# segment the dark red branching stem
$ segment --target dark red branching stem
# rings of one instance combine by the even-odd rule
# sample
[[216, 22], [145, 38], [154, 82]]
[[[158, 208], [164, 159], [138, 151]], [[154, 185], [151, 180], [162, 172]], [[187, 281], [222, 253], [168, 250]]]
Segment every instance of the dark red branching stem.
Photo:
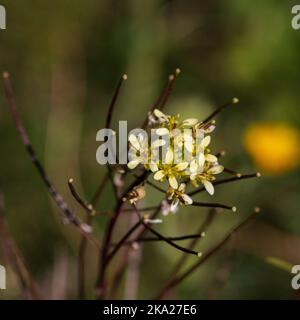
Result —
[[204, 124], [208, 123], [210, 121], [218, 114], [226, 108], [233, 105], [234, 104], [236, 104], [240, 101], [236, 98], [233, 98], [232, 101], [229, 102], [219, 107], [213, 112], [205, 119], [201, 122]]
[[[157, 237], [147, 237], [143, 238], [143, 237], [141, 238], [137, 238], [133, 240], [123, 242], [122, 245], [132, 245], [135, 243], [139, 243], [144, 242], [142, 243], [152, 242], [156, 242], [165, 241]], [[186, 235], [182, 236], [166, 237], [165, 238], [171, 241], [181, 241], [193, 239], [198, 239], [204, 236], [198, 233], [196, 234]], [[115, 246], [118, 244], [112, 244]]]
[[172, 92], [173, 88], [178, 76], [180, 73], [181, 72], [180, 69], [177, 68], [175, 71], [175, 74], [170, 76], [169, 78], [169, 82], [167, 87], [166, 88], [165, 93], [158, 107], [161, 110], [163, 110]]
[[70, 188], [71, 193], [75, 199], [89, 215], [95, 215], [96, 213], [94, 209], [92, 204], [87, 203], [79, 194], [76, 189], [74, 185], [74, 179], [70, 178], [68, 182], [69, 190]]
[[[197, 233], [201, 235], [203, 232], [207, 232], [206, 231], [211, 224], [214, 219], [216, 212], [216, 210], [214, 209], [210, 209], [204, 221], [200, 226]], [[183, 254], [181, 258], [180, 258], [178, 262], [175, 266], [173, 272], [171, 273], [173, 277], [175, 277], [182, 267], [186, 261], [188, 257], [187, 255]], [[194, 238], [190, 243], [188, 247], [189, 249], [193, 250], [198, 242], [199, 238]]]
[[127, 240], [135, 231], [138, 227], [142, 224], [141, 221], [139, 221], [133, 225], [119, 241], [114, 247], [110, 254], [108, 256], [106, 261], [106, 265], [110, 264], [109, 263], [116, 254], [121, 247], [125, 244]]
[[111, 127], [111, 122], [114, 109], [116, 102], [120, 92], [121, 87], [124, 81], [127, 80], [127, 76], [125, 73], [119, 80], [109, 107], [106, 120], [106, 124], [105, 128], [107, 128], [107, 129]]
[[225, 172], [236, 177], [240, 178], [242, 175], [242, 174], [231, 169], [225, 167], [224, 169], [224, 173]]
[[[78, 295], [80, 299], [84, 299], [85, 295], [85, 272], [86, 252], [88, 243], [86, 238], [82, 236], [79, 248], [78, 261]], [[91, 205], [95, 206], [102, 194], [108, 181], [109, 181], [109, 176], [107, 173], [102, 180], [93, 197], [92, 196]], [[92, 214], [88, 214], [86, 220], [86, 224], [90, 226], [92, 224], [93, 218], [94, 217]]]
[[249, 222], [258, 213], [254, 212], [256, 213], [251, 214], [247, 219], [243, 221], [231, 230], [224, 238], [224, 239], [207, 252], [203, 254], [201, 260], [195, 263], [184, 272], [177, 276], [173, 279], [167, 283], [167, 284], [156, 297], [155, 299], [160, 299], [167, 294], [167, 292], [179, 284], [189, 276], [193, 274], [199, 267], [213, 255], [219, 251], [227, 242], [235, 232], [236, 232]]
[[[128, 248], [125, 248], [123, 258], [113, 278], [112, 284], [111, 288], [112, 286], [111, 298], [115, 297], [116, 294], [121, 283], [122, 277], [124, 276], [126, 267], [127, 266], [128, 256], [130, 251], [130, 247], [126, 247]], [[159, 204], [159, 205], [155, 207], [155, 211], [150, 215], [149, 219], [155, 219], [159, 213], [161, 209], [161, 204]], [[148, 231], [148, 229], [146, 229], [142, 224], [142, 230], [138, 233], [137, 238], [144, 236]], [[135, 212], [135, 208], [132, 209], [134, 213]], [[140, 209], [139, 210], [141, 213]]]
[[221, 208], [229, 210], [236, 211], [236, 207], [230, 206], [224, 204], [216, 203], [212, 203], [198, 202], [194, 201], [191, 205], [197, 207], [204, 207], [217, 208]]
[[137, 178], [127, 189], [120, 198], [117, 204], [112, 217], [108, 224], [104, 237], [102, 248], [100, 253], [99, 270], [99, 274], [97, 282], [97, 294], [100, 299], [105, 298], [106, 293], [105, 274], [108, 251], [110, 247], [113, 231], [118, 218], [122, 211], [123, 199], [128, 197], [127, 196], [131, 190], [137, 186], [141, 184], [146, 180], [150, 173], [145, 171], [142, 175]]
[[[109, 107], [107, 114], [105, 128], [107, 129], [111, 128], [111, 126], [112, 118], [115, 107], [122, 85], [125, 80], [127, 80], [127, 76], [125, 73], [119, 80], [116, 88], [111, 101]], [[108, 162], [106, 166], [107, 167], [109, 178], [111, 182], [116, 199], [118, 199], [118, 191], [116, 186], [114, 182], [113, 175], [113, 171]], [[116, 158], [118, 158], [116, 154]]]
[[190, 254], [194, 255], [198, 255], [198, 252], [191, 250], [188, 249], [178, 245], [161, 234], [151, 227], [145, 222], [143, 217], [140, 214], [138, 210], [135, 205], [133, 205], [136, 210], [136, 213], [139, 219], [143, 225], [147, 230], [153, 234], [162, 241], [166, 242], [166, 243], [180, 251]]
[[[156, 109], [158, 109], [163, 110], [169, 98], [177, 78], [180, 73], [180, 69], [176, 69], [175, 74], [170, 75], [166, 84], [162, 90], [158, 98], [152, 107], [151, 106], [150, 113], [151, 113]], [[144, 129], [147, 127], [148, 121], [148, 116], [147, 116], [142, 125], [141, 128]]]
[[[205, 233], [206, 231], [213, 221], [216, 214], [216, 209], [210, 209], [204, 221], [200, 226], [197, 232], [200, 234]], [[184, 265], [188, 259], [188, 255], [184, 254], [182, 254], [175, 266], [170, 274], [170, 278], [169, 282], [173, 281], [173, 280], [181, 270]], [[199, 240], [200, 239], [194, 238], [190, 243], [188, 247], [191, 250], [193, 250], [197, 244]], [[170, 293], [169, 291], [163, 294], [160, 298], [163, 299], [165, 296], [165, 294]]]
[[47, 188], [49, 193], [55, 202], [58, 206], [63, 212], [68, 222], [72, 223], [72, 224], [78, 228], [82, 235], [83, 235], [97, 247], [97, 243], [90, 234], [85, 231], [84, 226], [81, 222], [76, 216], [69, 208], [67, 204], [64, 200], [61, 194], [58, 193], [47, 175], [32, 146], [21, 119], [18, 112], [16, 102], [11, 83], [9, 75], [7, 72], [3, 73], [3, 78], [5, 93], [11, 113], [20, 136], [23, 143], [28, 153], [40, 176]]

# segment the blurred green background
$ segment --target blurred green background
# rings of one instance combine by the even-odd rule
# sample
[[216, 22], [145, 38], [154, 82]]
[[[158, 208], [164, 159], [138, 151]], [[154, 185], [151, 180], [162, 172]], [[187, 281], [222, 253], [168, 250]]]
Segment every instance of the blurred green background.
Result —
[[[182, 71], [166, 109], [167, 114], [180, 112], [184, 117], [204, 118], [216, 107], [236, 96], [240, 98], [240, 104], [228, 109], [218, 117], [212, 145], [215, 152], [225, 148], [227, 154], [220, 163], [239, 172], [248, 173], [258, 170], [264, 175], [261, 179], [243, 181], [217, 188], [213, 201], [233, 204], [238, 207], [237, 213], [218, 213], [198, 249], [204, 252], [226, 234], [228, 230], [252, 212], [254, 207], [261, 206], [261, 214], [258, 218], [174, 291], [170, 297], [182, 299], [288, 299], [296, 296], [290, 285], [292, 276], [290, 272], [268, 261], [269, 256], [293, 265], [300, 264], [299, 141], [300, 114], [299, 109], [300, 32], [291, 28], [291, 9], [295, 1], [259, 0], [189, 1], [176, 0], [126, 1], [67, 0], [39, 1], [13, 1], [1, 0], [7, 11], [7, 30], [0, 30], [0, 71], [10, 71], [20, 111], [32, 142], [54, 183], [80, 217], [84, 217], [84, 213], [71, 197], [67, 185], [68, 178], [73, 177], [80, 191], [89, 200], [107, 170], [96, 163], [95, 155], [98, 144], [95, 139], [96, 132], [104, 126], [107, 108], [115, 86], [121, 74], [128, 73], [128, 81], [124, 84], [113, 120], [116, 129], [118, 120], [128, 120], [131, 129], [140, 124], [153, 104], [169, 74], [179, 67]], [[3, 89], [0, 89], [0, 133], [1, 139], [0, 188], [5, 197], [6, 214], [9, 226], [45, 298], [77, 298], [76, 279], [76, 264], [78, 252], [79, 236], [72, 227], [61, 225], [60, 213], [48, 195], [21, 143], [5, 102]], [[125, 275], [117, 298], [152, 298], [168, 278], [175, 262], [182, 254], [162, 243], [145, 244], [138, 258], [142, 257], [138, 288], [130, 288], [130, 272]], [[166, 235], [193, 234], [206, 216], [206, 210], [189, 208], [164, 218], [164, 223], [156, 228]], [[93, 298], [98, 260], [98, 252], [89, 247], [87, 282], [88, 298]], [[8, 290], [0, 292], [0, 299], [23, 297], [17, 285], [15, 277], [8, 265]], [[112, 190], [108, 187], [98, 205], [98, 210], [109, 210], [113, 208]], [[95, 235], [101, 238], [107, 218], [96, 218], [94, 226]], [[149, 189], [144, 205], [152, 205], [162, 198], [160, 194]], [[124, 233], [128, 220], [128, 216], [119, 220], [116, 239]], [[206, 201], [212, 200], [208, 194], [201, 194], [196, 199]], [[6, 264], [0, 251], [0, 264]], [[196, 259], [192, 255], [189, 264]]]

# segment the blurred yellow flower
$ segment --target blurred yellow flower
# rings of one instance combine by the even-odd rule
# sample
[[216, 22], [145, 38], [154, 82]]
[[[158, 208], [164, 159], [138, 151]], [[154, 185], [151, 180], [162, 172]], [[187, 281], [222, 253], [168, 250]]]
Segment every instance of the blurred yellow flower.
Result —
[[247, 150], [254, 160], [257, 166], [263, 171], [268, 174], [280, 174], [288, 171], [298, 166], [300, 157], [299, 136], [299, 131], [292, 127], [279, 123], [256, 123], [245, 130], [244, 143]]

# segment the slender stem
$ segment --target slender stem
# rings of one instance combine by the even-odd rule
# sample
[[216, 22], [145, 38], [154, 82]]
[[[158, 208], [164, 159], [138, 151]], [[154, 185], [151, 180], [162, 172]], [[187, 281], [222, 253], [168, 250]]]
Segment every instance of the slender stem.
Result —
[[107, 129], [110, 128], [111, 124], [112, 117], [114, 109], [117, 99], [118, 98], [121, 87], [124, 81], [127, 80], [127, 76], [125, 73], [119, 80], [109, 107], [106, 119], [106, 127]]
[[77, 191], [74, 185], [74, 179], [70, 178], [68, 182], [69, 190], [70, 188], [71, 193], [77, 202], [84, 208], [87, 213], [91, 215], [95, 215], [96, 212], [95, 211], [92, 205], [92, 204], [87, 203], [85, 200], [84, 201]]
[[[210, 209], [204, 221], [200, 226], [197, 232], [201, 234], [206, 231], [214, 219], [216, 213], [216, 209]], [[184, 254], [182, 254], [172, 271], [171, 274], [169, 282], [173, 281], [174, 277], [175, 278], [186, 262], [188, 258], [188, 255]], [[197, 244], [199, 239], [195, 238], [190, 243], [188, 247], [192, 251], [196, 245]], [[164, 298], [164, 294], [160, 298], [160, 299]], [[166, 295], [169, 292], [165, 292]]]
[[[201, 223], [201, 224], [197, 232], [197, 233], [202, 234], [204, 231], [205, 233], [207, 229], [214, 219], [216, 212], [216, 210], [214, 209], [210, 209], [203, 223]], [[172, 273], [173, 276], [176, 276], [186, 261], [188, 257], [187, 255], [183, 254], [174, 268], [173, 272]], [[188, 248], [192, 250], [196, 245], [197, 244], [199, 239], [196, 238], [192, 240], [189, 245]]]
[[225, 167], [224, 169], [224, 173], [225, 172], [229, 174], [239, 178], [240, 176], [241, 178], [242, 174], [235, 171], [231, 169]]
[[[113, 278], [112, 285], [112, 289], [111, 298], [115, 296], [118, 289], [121, 283], [122, 277], [124, 276], [130, 250], [130, 247], [125, 248], [125, 249], [123, 258], [120, 264], [118, 269], [115, 274]], [[149, 219], [155, 219], [159, 213], [161, 209], [161, 202], [156, 208], [156, 209], [151, 215]], [[142, 229], [137, 236], [139, 238], [145, 235], [148, 231], [143, 225]], [[135, 212], [135, 208], [131, 209]]]
[[[78, 295], [80, 299], [84, 299], [85, 295], [85, 267], [87, 244], [87, 240], [86, 238], [82, 236], [81, 239], [79, 247], [78, 260], [78, 270], [77, 274], [78, 280]], [[92, 198], [91, 202], [92, 206], [96, 205], [106, 185], [109, 180], [109, 174], [107, 173], [102, 180], [95, 193]], [[87, 225], [91, 225], [93, 220], [93, 215], [89, 214], [86, 219], [86, 223]]]
[[173, 288], [179, 284], [189, 276], [195, 272], [201, 265], [213, 255], [219, 251], [227, 242], [235, 232], [236, 232], [246, 224], [252, 219], [254, 215], [258, 215], [257, 214], [256, 212], [252, 214], [246, 219], [240, 223], [229, 232], [220, 242], [207, 252], [203, 254], [201, 260], [195, 263], [184, 272], [173, 279], [169, 282], [167, 284], [157, 296], [156, 299], [160, 299], [164, 296], [165, 296], [168, 291]]
[[159, 109], [162, 110], [163, 110], [173, 89], [173, 88], [178, 76], [180, 73], [181, 72], [180, 69], [176, 69], [175, 74], [170, 76], [169, 79], [169, 84], [166, 89], [166, 91], [160, 104], [159, 105]]
[[133, 233], [141, 224], [141, 221], [139, 221], [133, 225], [126, 233], [121, 239], [114, 247], [112, 251], [108, 256], [106, 261], [106, 265], [110, 264], [109, 263], [116, 254], [121, 247], [126, 243], [126, 241]]
[[206, 207], [217, 208], [221, 208], [231, 210], [235, 212], [236, 211], [236, 207], [234, 207], [218, 203], [210, 203], [198, 202], [194, 201], [191, 205], [193, 206], [200, 207]]
[[128, 193], [135, 187], [139, 185], [144, 182], [147, 178], [150, 172], [144, 171], [144, 173], [135, 180], [127, 189], [120, 198], [116, 206], [115, 212], [108, 224], [105, 234], [103, 243], [102, 248], [100, 253], [99, 266], [99, 273], [97, 283], [97, 294], [100, 298], [104, 298], [106, 294], [105, 276], [106, 262], [107, 256], [111, 241], [114, 228], [121, 211], [123, 203], [122, 199], [127, 197]]
[[170, 245], [171, 246], [179, 250], [180, 251], [198, 256], [198, 252], [191, 250], [188, 249], [178, 245], [167, 238], [158, 232], [147, 224], [141, 216], [138, 210], [135, 205], [133, 205], [136, 210], [136, 213], [144, 227], [147, 229], [156, 236], [162, 241], [164, 241]]
[[[167, 101], [172, 91], [174, 85], [177, 78], [180, 73], [180, 69], [176, 69], [175, 74], [170, 75], [166, 84], [162, 90], [158, 98], [152, 107], [151, 106], [150, 113], [151, 113], [157, 108], [161, 109], [162, 110], [166, 104]], [[148, 116], [147, 116], [142, 125], [141, 128], [144, 129], [147, 127], [148, 121]]]
[[[154, 242], [165, 241], [161, 239], [156, 237], [149, 237], [143, 238], [143, 237], [141, 238], [136, 238], [135, 240], [125, 241], [121, 244], [124, 245], [131, 245], [135, 243], [146, 242]], [[200, 234], [192, 234], [190, 235], [179, 236], [171, 237], [164, 237], [171, 241], [180, 241], [192, 239], [198, 239], [204, 236]], [[115, 246], [118, 244], [111, 244]]]
[[219, 107], [213, 112], [204, 120], [201, 122], [204, 124], [208, 123], [211, 120], [224, 109], [228, 107], [234, 105], [232, 104], [236, 104], [240, 101], [236, 98], [233, 98], [232, 101], [229, 102]]
[[[127, 76], [125, 73], [119, 80], [116, 88], [111, 101], [109, 107], [107, 114], [106, 120], [106, 124], [105, 128], [108, 129], [111, 127], [111, 124], [113, 112], [120, 92], [121, 87], [124, 81], [127, 80]], [[118, 198], [118, 191], [115, 185], [113, 178], [113, 173], [111, 168], [109, 164], [107, 163], [106, 168], [107, 166], [109, 177], [109, 178], [113, 187], [114, 193], [117, 200]], [[116, 157], [118, 156], [116, 155], [115, 155]]]
[[57, 192], [54, 186], [47, 175], [33, 148], [31, 144], [28, 136], [24, 127], [20, 116], [18, 112], [17, 107], [16, 100], [13, 91], [9, 75], [6, 71], [3, 74], [3, 81], [4, 85], [5, 93], [11, 113], [18, 131], [21, 139], [26, 149], [42, 180], [46, 186], [50, 195], [59, 208], [62, 210], [68, 222], [70, 222], [76, 227], [77, 227], [81, 234], [84, 236], [95, 245], [97, 245], [97, 243], [93, 238], [86, 230], [86, 225], [81, 222], [71, 210], [63, 198], [62, 195]]
[[[252, 174], [248, 174], [237, 177], [237, 176], [235, 177], [223, 179], [216, 181], [213, 182], [214, 187], [215, 186], [224, 184], [236, 181], [253, 178], [258, 177], [260, 177], [260, 173], [256, 173]], [[189, 196], [192, 196], [201, 192], [205, 191], [205, 189], [204, 187], [200, 187], [193, 191], [188, 193]]]

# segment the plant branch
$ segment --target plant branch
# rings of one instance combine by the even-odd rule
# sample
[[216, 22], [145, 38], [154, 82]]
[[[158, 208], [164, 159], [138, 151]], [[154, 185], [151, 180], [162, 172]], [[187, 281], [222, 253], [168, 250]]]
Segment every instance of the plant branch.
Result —
[[111, 241], [114, 228], [119, 216], [122, 212], [123, 198], [126, 198], [130, 191], [137, 186], [143, 183], [147, 178], [150, 173], [144, 170], [144, 173], [135, 180], [131, 184], [122, 195], [119, 200], [116, 206], [114, 214], [110, 220], [105, 233], [102, 248], [100, 252], [99, 267], [99, 273], [97, 283], [97, 294], [99, 298], [104, 298], [106, 294], [105, 276], [106, 262], [107, 257], [110, 246]]
[[211, 120], [224, 109], [228, 107], [234, 105], [232, 104], [237, 104], [239, 102], [238, 98], [233, 98], [232, 101], [229, 102], [219, 107], [213, 112], [204, 120], [203, 119], [202, 124], [206, 124], [207, 123]]
[[138, 210], [134, 204], [133, 205], [136, 210], [136, 213], [144, 227], [147, 229], [162, 241], [165, 241], [166, 243], [180, 251], [194, 255], [197, 255], [198, 257], [198, 252], [182, 247], [173, 242], [161, 234], [151, 227], [145, 222], [143, 216], [142, 218]]
[[[211, 224], [216, 214], [216, 210], [214, 209], [210, 209], [204, 221], [200, 226], [197, 232], [197, 233], [202, 234], [203, 232], [205, 233], [208, 228]], [[186, 262], [188, 258], [187, 254], [182, 254], [181, 259], [180, 257], [177, 263], [176, 263], [174, 268], [171, 274], [169, 282], [173, 281], [173, 280]], [[197, 244], [199, 239], [195, 238], [190, 243], [188, 247], [192, 251]], [[164, 295], [160, 297], [160, 298], [164, 298]], [[166, 291], [165, 294], [167, 293]]]
[[224, 237], [222, 241], [221, 241], [207, 252], [203, 254], [201, 260], [195, 263], [184, 272], [181, 274], [177, 276], [169, 282], [167, 284], [158, 295], [155, 299], [161, 299], [161, 297], [165, 296], [168, 291], [173, 288], [179, 284], [189, 276], [195, 272], [201, 265], [213, 255], [219, 251], [227, 242], [235, 232], [236, 232], [250, 221], [256, 214], [257, 216], [257, 212], [255, 212], [252, 214], [246, 219], [240, 223], [235, 227]]
[[93, 238], [87, 231], [87, 226], [78, 219], [68, 206], [61, 194], [58, 193], [48, 177], [31, 144], [28, 136], [24, 127], [20, 116], [17, 109], [17, 106], [10, 79], [8, 72], [3, 72], [3, 80], [5, 93], [11, 113], [18, 131], [21, 139], [28, 153], [40, 176], [47, 188], [49, 193], [59, 208], [63, 211], [67, 221], [72, 223], [76, 227], [77, 227], [81, 234], [87, 238], [90, 242], [97, 246], [97, 242]]
[[106, 124], [105, 128], [110, 128], [111, 124], [112, 117], [115, 105], [120, 92], [121, 87], [124, 81], [127, 80], [127, 76], [125, 73], [119, 80], [109, 107], [106, 119]]
[[[222, 179], [213, 182], [211, 183], [215, 186], [224, 184], [236, 181], [258, 177], [262, 176], [259, 174], [261, 173], [253, 173], [255, 174], [250, 174], [242, 175], [238, 177], [238, 176], [230, 178]], [[189, 196], [192, 196], [201, 192], [205, 191], [205, 189], [204, 187], [200, 187], [193, 191], [188, 193]]]
[[[143, 238], [143, 237], [141, 238], [136, 238], [135, 240], [125, 241], [121, 244], [124, 245], [134, 245], [132, 244], [137, 243], [144, 242], [142, 243], [149, 242], [154, 242], [165, 241], [161, 239], [156, 237], [147, 237]], [[196, 234], [186, 235], [182, 236], [166, 237], [165, 238], [171, 241], [180, 241], [192, 239], [198, 239], [203, 237], [205, 235], [201, 234], [198, 234], [198, 233]], [[115, 246], [118, 244], [113, 244], [111, 245]]]
[[[162, 90], [158, 98], [154, 104], [151, 108], [148, 114], [151, 113], [157, 108], [162, 110], [166, 104], [167, 101], [171, 93], [174, 86], [175, 82], [177, 78], [180, 73], [180, 69], [176, 69], [175, 74], [170, 75], [166, 84]], [[142, 125], [141, 128], [144, 129], [147, 127], [148, 121], [148, 116], [147, 116]]]
[[191, 205], [191, 206], [200, 207], [206, 207], [217, 208], [221, 208], [229, 210], [232, 210], [234, 212], [236, 211], [236, 207], [234, 206], [230, 206], [218, 203], [212, 203], [196, 202], [194, 201]]
[[76, 190], [76, 189], [74, 185], [74, 180], [72, 177], [68, 182], [69, 190], [70, 188], [71, 193], [75, 199], [84, 209], [88, 214], [93, 216], [97, 213], [96, 212], [94, 209], [92, 204], [88, 203], [84, 200], [81, 197]]

